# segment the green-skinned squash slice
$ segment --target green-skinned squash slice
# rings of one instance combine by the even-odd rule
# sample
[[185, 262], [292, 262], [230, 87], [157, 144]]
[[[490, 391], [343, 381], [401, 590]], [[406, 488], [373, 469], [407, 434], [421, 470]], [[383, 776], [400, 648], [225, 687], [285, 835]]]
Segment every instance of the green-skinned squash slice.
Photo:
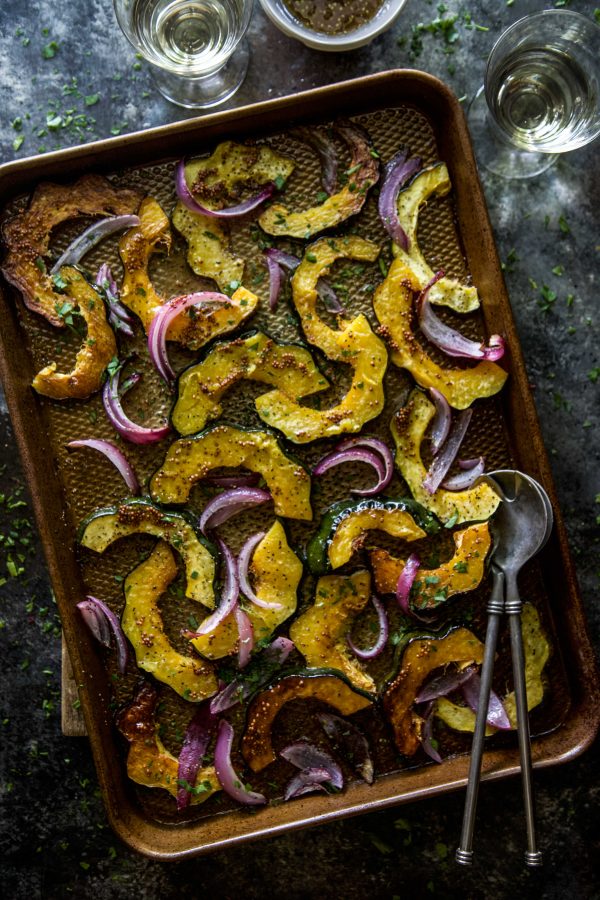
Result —
[[[129, 743], [129, 749], [127, 759], [127, 775], [135, 782], [146, 787], [155, 788], [163, 788], [176, 798], [181, 788], [178, 782], [178, 759], [166, 749], [159, 736], [155, 715], [158, 698], [157, 691], [147, 682], [140, 689], [130, 705], [121, 712], [117, 720], [117, 726]], [[214, 766], [204, 766], [198, 771], [190, 798], [191, 805], [202, 803], [221, 789]]]
[[225, 227], [218, 219], [193, 212], [178, 201], [171, 216], [172, 225], [184, 238], [188, 245], [187, 260], [193, 272], [200, 276], [213, 279], [222, 292], [228, 289], [232, 283], [243, 281], [245, 263], [243, 258], [235, 256], [230, 250], [230, 237]]
[[[550, 654], [550, 645], [540, 623], [539, 615], [533, 604], [523, 604], [521, 621], [525, 667], [525, 678], [528, 710], [532, 710], [542, 702], [544, 691], [542, 673]], [[473, 733], [475, 724], [475, 714], [470, 708], [461, 706], [444, 697], [435, 701], [434, 714], [454, 730]], [[517, 727], [516, 701], [514, 692], [510, 692], [502, 701], [513, 730]], [[489, 726], [485, 732], [490, 735], [498, 730]]]
[[365, 423], [377, 417], [383, 409], [385, 401], [383, 381], [387, 365], [387, 352], [384, 344], [373, 332], [367, 320], [363, 315], [359, 315], [344, 330], [337, 333], [338, 357], [353, 368], [352, 381], [347, 393], [335, 407], [322, 410], [305, 407], [278, 389], [262, 395], [256, 399], [255, 404], [258, 414], [263, 421], [284, 434], [292, 442], [302, 444], [322, 438], [360, 431]]
[[443, 394], [451, 406], [457, 409], [467, 408], [477, 399], [492, 396], [500, 391], [508, 377], [506, 371], [493, 362], [483, 360], [468, 368], [460, 369], [441, 366], [430, 357], [413, 332], [414, 306], [420, 287], [418, 281], [402, 259], [397, 259], [392, 262], [385, 280], [376, 289], [373, 299], [373, 307], [381, 326], [381, 333], [391, 347], [391, 359], [394, 364], [407, 370], [422, 388], [435, 388]]
[[423, 392], [416, 390], [411, 393], [408, 404], [392, 419], [391, 432], [396, 445], [395, 461], [415, 500], [430, 510], [444, 523], [452, 522], [458, 524], [488, 520], [495, 511], [501, 501], [499, 495], [484, 481], [464, 491], [448, 491], [440, 488], [431, 496], [422, 485], [427, 471], [422, 461], [420, 449], [426, 431], [435, 414], [435, 408]]
[[343, 715], [350, 715], [371, 705], [374, 701], [374, 696], [352, 686], [339, 671], [324, 669], [304, 669], [283, 674], [274, 680], [269, 687], [263, 690], [252, 699], [248, 708], [245, 729], [241, 744], [242, 754], [249, 767], [256, 773], [277, 759], [272, 743], [272, 728], [277, 715], [285, 704], [294, 700], [316, 700], [329, 705]]
[[[453, 532], [455, 548], [453, 556], [446, 562], [432, 569], [419, 568], [418, 573], [411, 590], [410, 605], [415, 611], [432, 609], [442, 604], [451, 596], [473, 590], [478, 587], [483, 578], [485, 570], [485, 560], [491, 546], [491, 538], [488, 523], [484, 521]], [[375, 581], [376, 591], [381, 594], [396, 593], [398, 580], [407, 561], [394, 557], [386, 549], [376, 548], [370, 551], [370, 559]]]
[[[335, 261], [342, 258], [370, 262], [374, 262], [379, 254], [379, 247], [372, 242], [356, 236], [350, 235], [333, 239], [320, 239], [306, 249], [305, 253], [291, 280], [293, 302], [300, 317], [303, 331], [308, 341], [319, 348], [331, 360], [344, 361], [339, 342], [339, 330], [332, 329], [319, 317], [318, 283], [320, 278], [327, 275]], [[338, 320], [345, 328], [349, 324], [348, 320]]]
[[[253, 554], [249, 569], [253, 588], [258, 598], [269, 603], [279, 603], [279, 608], [266, 609], [248, 601], [244, 608], [252, 624], [255, 642], [267, 640], [279, 626], [295, 612], [297, 603], [297, 592], [303, 570], [302, 564], [289, 545], [282, 524], [277, 520], [257, 546]], [[193, 646], [200, 654], [210, 659], [218, 659], [237, 651], [239, 635], [234, 613], [230, 613], [211, 633], [190, 639]]]
[[101, 554], [110, 545], [120, 538], [136, 534], [147, 534], [163, 539], [177, 550], [184, 562], [186, 574], [186, 596], [210, 608], [214, 607], [215, 558], [208, 542], [199, 536], [185, 514], [164, 511], [145, 498], [122, 502], [119, 506], [98, 509], [83, 521], [79, 530], [78, 538], [80, 545]]
[[221, 400], [226, 392], [243, 379], [275, 386], [293, 398], [301, 398], [326, 389], [330, 385], [316, 365], [309, 351], [295, 344], [280, 344], [261, 332], [257, 332], [248, 336], [214, 345], [200, 362], [184, 371], [178, 381], [178, 397], [172, 413], [172, 424], [181, 435], [188, 435], [201, 431], [209, 421], [218, 418], [222, 412]]
[[423, 720], [413, 709], [413, 705], [420, 688], [433, 671], [454, 663], [461, 669], [474, 663], [478, 664], [482, 663], [484, 646], [471, 631], [463, 627], [457, 627], [442, 637], [438, 636], [416, 638], [408, 643], [401, 657], [400, 668], [397, 674], [386, 688], [382, 696], [383, 709], [392, 728], [395, 744], [399, 751], [407, 756], [412, 756], [420, 746]]
[[321, 521], [320, 528], [307, 545], [307, 562], [313, 574], [321, 574], [344, 565], [360, 547], [371, 530], [381, 530], [392, 536], [408, 541], [415, 541], [437, 532], [440, 526], [436, 519], [426, 508], [409, 499], [371, 498], [355, 501], [341, 501], [332, 505]]
[[177, 440], [168, 449], [163, 465], [153, 476], [150, 483], [150, 492], [155, 502], [167, 504], [180, 504], [186, 502], [195, 483], [218, 467], [244, 467], [262, 475], [273, 498], [275, 512], [278, 516], [309, 521], [313, 518], [310, 502], [310, 476], [303, 466], [291, 459], [283, 450], [274, 436], [265, 431], [240, 429], [229, 425], [217, 425], [194, 436]]
[[212, 666], [201, 658], [183, 655], [172, 646], [165, 632], [159, 608], [159, 601], [177, 575], [178, 569], [174, 555], [168, 544], [160, 541], [155, 547], [150, 556], [130, 573], [124, 583], [125, 604], [121, 620], [124, 633], [134, 648], [137, 665], [190, 702], [198, 702], [215, 694], [218, 688], [218, 682]]
[[[409, 242], [408, 252], [394, 242], [392, 246], [394, 255], [413, 273], [421, 291], [434, 276], [434, 272], [426, 261], [419, 247], [417, 236], [419, 209], [432, 197], [444, 197], [451, 191], [451, 184], [447, 168], [444, 162], [439, 162], [422, 170], [399, 192], [397, 202], [398, 217]], [[477, 309], [480, 305], [477, 289], [473, 286], [462, 284], [456, 280], [448, 277], [443, 277], [429, 289], [428, 298], [433, 304], [444, 305], [464, 314]]]
[[371, 574], [362, 570], [349, 576], [326, 576], [319, 579], [316, 586], [314, 604], [302, 613], [290, 626], [289, 636], [310, 667], [324, 667], [341, 670], [354, 687], [370, 692], [376, 692], [375, 682], [355, 657], [350, 654], [347, 643], [347, 635], [351, 630], [353, 621], [366, 607], [370, 600]]
[[293, 211], [280, 203], [274, 203], [261, 214], [258, 220], [260, 225], [268, 234], [306, 239], [329, 228], [336, 226], [361, 210], [366, 200], [369, 189], [376, 183], [379, 177], [379, 168], [377, 160], [371, 153], [370, 139], [360, 126], [350, 123], [337, 123], [333, 128], [348, 146], [352, 158], [346, 172], [346, 182], [340, 190], [330, 196], [320, 205], [299, 211]]

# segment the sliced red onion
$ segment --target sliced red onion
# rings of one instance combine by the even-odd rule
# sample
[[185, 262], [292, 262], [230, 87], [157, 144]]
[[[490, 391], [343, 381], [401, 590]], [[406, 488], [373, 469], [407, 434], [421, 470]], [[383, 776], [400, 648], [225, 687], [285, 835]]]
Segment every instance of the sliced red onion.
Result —
[[184, 631], [183, 633], [186, 638], [190, 639], [211, 633], [237, 606], [239, 595], [239, 579], [236, 560], [230, 549], [221, 539], [217, 537], [217, 543], [224, 560], [226, 573], [224, 586], [222, 591], [220, 603], [217, 609], [201, 623], [196, 632]]
[[222, 303], [230, 303], [230, 298], [221, 293], [204, 291], [172, 298], [158, 308], [153, 318], [148, 331], [148, 346], [150, 357], [158, 372], [169, 385], [174, 378], [175, 373], [170, 364], [167, 353], [166, 344], [168, 327], [175, 318], [188, 308], [199, 304]]
[[292, 135], [309, 145], [318, 155], [321, 165], [321, 183], [325, 192], [330, 195], [334, 193], [337, 180], [338, 158], [334, 142], [327, 133], [320, 130], [301, 126], [292, 130]]
[[295, 799], [299, 796], [319, 790], [327, 792], [324, 783], [330, 782], [331, 777], [329, 770], [325, 768], [314, 767], [303, 770], [292, 778], [286, 786], [284, 796], [284, 801]]
[[141, 377], [138, 372], [130, 377], [120, 390], [119, 386], [121, 374], [124, 362], [118, 368], [114, 375], [105, 382], [102, 393], [102, 399], [105, 411], [112, 425], [123, 439], [138, 445], [144, 445], [160, 441], [170, 433], [170, 426], [148, 427], [140, 426], [129, 419], [123, 409], [121, 402], [121, 398]]
[[265, 536], [266, 532], [260, 532], [250, 537], [244, 544], [238, 556], [239, 583], [241, 592], [247, 600], [264, 609], [281, 609], [282, 604], [275, 602], [270, 602], [263, 600], [257, 596], [252, 587], [249, 580], [249, 567], [252, 555], [258, 545]]
[[263, 651], [265, 656], [269, 659], [281, 665], [283, 664], [290, 654], [295, 648], [294, 642], [290, 639], [284, 636], [281, 636], [274, 639]]
[[458, 465], [463, 471], [460, 473], [445, 479], [442, 483], [442, 487], [446, 490], [455, 491], [462, 491], [470, 488], [479, 477], [484, 474], [485, 468], [485, 460], [483, 456], [475, 459], [465, 460], [458, 460]]
[[121, 331], [131, 338], [134, 334], [134, 321], [128, 310], [119, 300], [119, 291], [111, 270], [106, 262], [99, 269], [94, 282], [104, 291], [109, 307], [109, 323], [118, 330]]
[[[505, 709], [501, 701], [492, 689], [490, 693], [486, 719], [487, 724], [498, 729], [508, 730], [512, 727]], [[461, 690], [465, 700], [470, 708], [476, 713], [479, 706], [479, 698], [481, 682], [479, 674], [474, 670], [470, 678], [461, 685]]]
[[371, 594], [371, 601], [377, 613], [378, 619], [378, 634], [376, 639], [372, 646], [366, 650], [357, 647], [353, 642], [350, 636], [347, 637], [347, 642], [354, 655], [363, 660], [368, 660], [376, 658], [383, 650], [386, 646], [389, 634], [389, 627], [386, 612], [382, 602], [375, 594]]
[[266, 258], [271, 260], [280, 266], [290, 271], [294, 271], [299, 265], [301, 261], [299, 257], [276, 248], [270, 248], [264, 251], [264, 254]]
[[270, 310], [274, 310], [277, 305], [282, 285], [282, 271], [280, 265], [270, 256], [266, 252], [265, 257], [269, 275], [269, 306]]
[[371, 496], [378, 493], [386, 487], [389, 482], [384, 461], [374, 450], [357, 444], [346, 449], [337, 449], [321, 458], [313, 470], [312, 474], [317, 477], [339, 464], [353, 462], [361, 462], [370, 465], [375, 471], [377, 475], [377, 481], [375, 485], [367, 489], [351, 489], [351, 492], [363, 496]]
[[470, 679], [475, 671], [475, 667], [470, 666], [461, 670], [455, 669], [436, 676], [425, 683], [415, 697], [415, 703], [422, 703], [429, 702], [438, 698], [452, 693], [460, 688], [462, 684]]
[[246, 613], [238, 606], [235, 608], [235, 617], [238, 630], [238, 668], [243, 669], [249, 662], [254, 644], [254, 633], [251, 621]]
[[435, 388], [430, 388], [429, 393], [435, 406], [435, 413], [431, 428], [430, 437], [432, 453], [435, 457], [446, 440], [451, 427], [452, 417], [450, 405], [445, 397], [440, 391]]
[[460, 448], [472, 416], [473, 410], [469, 408], [459, 412], [453, 422], [447, 439], [442, 448], [434, 458], [422, 482], [424, 489], [432, 496], [445, 478]]
[[343, 314], [347, 311], [340, 301], [336, 292], [329, 282], [324, 277], [320, 277], [317, 282], [316, 290], [319, 297], [329, 311], [335, 314]]
[[89, 628], [96, 639], [106, 647], [110, 647], [111, 635], [111, 630], [104, 612], [95, 603], [90, 600], [86, 600], [77, 604], [85, 623]]
[[236, 205], [217, 210], [208, 208], [198, 203], [189, 190], [185, 175], [185, 160], [182, 159], [176, 166], [176, 188], [177, 196], [186, 207], [195, 213], [209, 217], [224, 218], [232, 218], [244, 215], [257, 208], [275, 192], [276, 186], [274, 182], [270, 182], [257, 194], [253, 197]]
[[91, 225], [68, 246], [51, 268], [50, 275], [56, 274], [63, 265], [76, 265], [83, 257], [88, 252], [105, 237], [118, 231], [138, 226], [141, 220], [135, 215], [121, 215], [101, 219]]
[[231, 475], [221, 476], [209, 474], [203, 478], [204, 482], [215, 486], [227, 488], [252, 487], [256, 485], [260, 479], [259, 473], [242, 473]]
[[114, 636], [117, 650], [117, 661], [118, 669], [121, 674], [125, 673], [128, 659], [128, 651], [126, 639], [119, 620], [109, 607], [101, 600], [89, 594], [83, 602], [76, 604], [80, 610], [89, 608], [89, 604], [93, 604], [106, 619], [111, 630]]
[[400, 188], [421, 169], [422, 165], [420, 158], [408, 158], [408, 152], [406, 148], [402, 148], [389, 160], [384, 169], [384, 176], [378, 200], [378, 211], [384, 227], [393, 241], [408, 252], [409, 246], [409, 239], [399, 220], [397, 206], [397, 199]]
[[231, 751], [234, 734], [234, 729], [226, 720], [222, 719], [219, 724], [215, 752], [214, 763], [217, 777], [224, 791], [235, 800], [245, 805], [261, 805], [266, 803], [266, 797], [259, 793], [248, 790], [244, 785], [233, 768], [231, 761]]
[[394, 470], [394, 458], [390, 449], [383, 440], [374, 437], [360, 436], [361, 437], [348, 438], [343, 440], [337, 445], [336, 450], [344, 450], [355, 447], [362, 447], [376, 451], [382, 457], [385, 468], [385, 474], [383, 483], [379, 486], [365, 489], [351, 489], [352, 493], [363, 496], [370, 496], [383, 490], [387, 487], [393, 478]]
[[237, 679], [234, 679], [214, 696], [210, 702], [210, 709], [212, 713], [216, 715], [222, 713], [236, 705], [247, 697], [251, 693], [251, 688], [244, 682]]
[[467, 338], [444, 323], [435, 313], [426, 293], [435, 281], [432, 280], [421, 293], [417, 302], [419, 325], [424, 336], [438, 348], [451, 357], [495, 361], [503, 356], [505, 347], [504, 340], [499, 334], [491, 335], [488, 345]]
[[408, 615], [414, 615], [410, 608], [409, 601], [410, 592], [420, 566], [420, 559], [416, 554], [412, 553], [407, 560], [398, 579], [396, 591], [396, 595], [398, 603], [403, 612]]
[[337, 763], [329, 754], [307, 741], [297, 741], [285, 747], [280, 753], [283, 758], [298, 768], [304, 770], [315, 768], [328, 770], [330, 784], [339, 789], [343, 788], [343, 777], [341, 769]]
[[203, 534], [219, 526], [238, 513], [250, 507], [267, 502], [272, 501], [272, 495], [267, 491], [260, 488], [238, 487], [223, 492], [217, 495], [209, 501], [200, 517], [199, 526]]
[[373, 783], [374, 777], [374, 768], [367, 739], [354, 723], [328, 712], [322, 712], [317, 716], [327, 736], [340, 751], [357, 773], [369, 784]]
[[186, 731], [178, 760], [178, 766], [177, 779], [179, 787], [177, 794], [177, 807], [178, 811], [185, 809], [189, 804], [192, 795], [187, 785], [193, 788], [206, 751], [217, 724], [217, 719], [211, 709], [209, 701], [205, 701], [199, 706]]
[[437, 750], [433, 745], [432, 741], [433, 739], [432, 734], [434, 714], [434, 703], [431, 701], [423, 716], [423, 723], [421, 733], [421, 745], [426, 754], [437, 763], [442, 763], [442, 758]]
[[[253, 690], [261, 686], [269, 680], [272, 670], [272, 666], [264, 666], [261, 662], [261, 670], [257, 679], [251, 683], [243, 679], [235, 679], [220, 690], [210, 701], [211, 712], [215, 714], [222, 713], [248, 697]], [[288, 638], [282, 636], [273, 640], [262, 652], [261, 656], [273, 665], [281, 666], [294, 648], [294, 643]]]
[[126, 484], [130, 492], [135, 495], [140, 494], [140, 486], [138, 480], [132, 467], [122, 451], [113, 444], [108, 441], [101, 439], [84, 439], [71, 441], [66, 446], [71, 449], [88, 448], [96, 450], [106, 456], [112, 464], [116, 467]]

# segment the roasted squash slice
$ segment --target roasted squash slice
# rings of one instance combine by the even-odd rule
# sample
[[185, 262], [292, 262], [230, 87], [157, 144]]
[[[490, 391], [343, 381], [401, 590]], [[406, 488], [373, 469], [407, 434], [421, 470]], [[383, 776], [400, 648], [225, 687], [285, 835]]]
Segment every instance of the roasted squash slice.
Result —
[[48, 253], [52, 230], [61, 223], [82, 216], [97, 216], [122, 215], [135, 213], [142, 196], [136, 191], [124, 188], [116, 188], [103, 177], [96, 175], [85, 175], [73, 184], [68, 185], [43, 183], [37, 187], [26, 210], [9, 219], [3, 226], [2, 235], [8, 252], [2, 266], [2, 271], [6, 279], [22, 293], [25, 304], [33, 311], [43, 316], [56, 327], [63, 327], [65, 323], [57, 313], [56, 305], [63, 302], [63, 296], [56, 291], [44, 260]]
[[279, 344], [260, 331], [248, 336], [214, 345], [200, 362], [184, 371], [178, 380], [178, 397], [172, 413], [172, 423], [179, 433], [185, 435], [192, 434], [203, 429], [208, 421], [219, 417], [222, 412], [221, 400], [224, 394], [241, 380], [250, 380], [275, 386], [293, 398], [301, 398], [325, 389], [330, 385], [316, 365], [309, 351], [295, 344]]
[[263, 212], [258, 220], [260, 225], [268, 234], [306, 239], [329, 228], [336, 226], [361, 210], [366, 200], [369, 189], [376, 183], [379, 177], [378, 163], [371, 153], [370, 139], [360, 126], [349, 123], [339, 123], [333, 128], [349, 148], [351, 155], [350, 164], [345, 174], [347, 180], [345, 185], [337, 192], [328, 197], [322, 204], [302, 211], [291, 211], [284, 204], [274, 203]]
[[[308, 341], [319, 348], [329, 359], [343, 361], [342, 352], [339, 342], [339, 331], [329, 327], [319, 316], [318, 282], [321, 277], [327, 275], [335, 261], [341, 258], [371, 262], [375, 261], [379, 253], [379, 246], [360, 237], [350, 235], [333, 239], [320, 239], [308, 247], [291, 280], [293, 302], [300, 317], [303, 331]], [[349, 323], [342, 320], [341, 327], [346, 327]]]
[[471, 405], [474, 400], [491, 396], [499, 392], [508, 377], [506, 371], [495, 363], [484, 360], [469, 368], [461, 369], [440, 366], [429, 356], [412, 331], [415, 299], [420, 289], [418, 281], [402, 259], [397, 259], [392, 262], [385, 280], [376, 289], [373, 299], [374, 310], [381, 326], [380, 332], [390, 345], [392, 363], [409, 371], [419, 385], [424, 388], [437, 388], [445, 397], [450, 405], [457, 409], [463, 409]]
[[412, 708], [420, 687], [434, 670], [455, 662], [461, 669], [474, 663], [481, 664], [484, 647], [471, 631], [460, 626], [442, 637], [418, 638], [409, 642], [402, 655], [399, 672], [386, 688], [382, 697], [383, 709], [392, 728], [395, 743], [399, 751], [407, 756], [412, 756], [419, 749], [423, 720]]
[[[417, 233], [419, 210], [431, 197], [444, 197], [451, 191], [451, 184], [446, 164], [439, 162], [422, 170], [398, 193], [397, 207], [399, 220], [409, 241], [408, 251], [393, 243], [393, 253], [413, 274], [417, 282], [419, 290], [424, 288], [434, 276], [434, 272], [426, 261], [419, 247]], [[443, 277], [431, 287], [428, 296], [432, 303], [447, 306], [459, 312], [468, 312], [477, 309], [480, 305], [477, 289], [473, 286], [462, 284], [456, 280], [448, 277]]]
[[274, 680], [270, 686], [256, 695], [252, 700], [247, 711], [246, 726], [241, 745], [242, 753], [247, 763], [254, 772], [260, 771], [276, 759], [272, 743], [272, 729], [275, 718], [285, 704], [293, 700], [313, 699], [330, 705], [342, 715], [350, 715], [373, 704], [374, 696], [351, 686], [345, 677], [338, 671], [323, 669], [306, 669], [285, 674]]
[[242, 190], [252, 194], [256, 189], [273, 183], [281, 188], [296, 167], [293, 160], [275, 151], [266, 144], [241, 144], [231, 141], [224, 141], [219, 144], [210, 156], [189, 160], [185, 166], [185, 179], [192, 196], [202, 205], [208, 208], [219, 209], [240, 202]]
[[324, 667], [341, 670], [354, 687], [370, 692], [376, 691], [375, 683], [355, 657], [350, 654], [347, 643], [347, 635], [351, 630], [353, 621], [366, 607], [370, 600], [371, 578], [369, 573], [362, 571], [349, 576], [327, 576], [319, 579], [316, 586], [314, 604], [305, 611], [292, 623], [289, 633], [291, 639], [310, 667]]
[[104, 301], [98, 292], [89, 284], [78, 270], [72, 267], [65, 266], [60, 269], [60, 278], [65, 284], [60, 306], [63, 310], [65, 306], [65, 296], [75, 302], [71, 305], [86, 322], [87, 332], [77, 356], [73, 370], [68, 373], [58, 373], [56, 363], [52, 362], [37, 373], [32, 383], [33, 388], [40, 394], [58, 400], [87, 398], [102, 387], [104, 373], [110, 361], [117, 356], [117, 346], [114, 334], [107, 321]]
[[189, 438], [181, 438], [170, 446], [162, 466], [153, 476], [150, 483], [151, 496], [159, 503], [172, 504], [186, 503], [194, 484], [215, 468], [224, 467], [245, 467], [262, 475], [273, 497], [275, 514], [285, 517], [309, 521], [313, 518], [310, 503], [310, 477], [307, 471], [284, 452], [274, 436], [265, 431], [240, 429], [229, 425], [217, 425]]
[[344, 565], [364, 542], [370, 530], [381, 530], [392, 536], [409, 541], [418, 540], [439, 531], [439, 523], [427, 510], [412, 500], [383, 498], [371, 498], [358, 501], [341, 501], [333, 505], [322, 519], [319, 529], [307, 546], [307, 560], [310, 570], [317, 575]]
[[435, 413], [435, 408], [423, 392], [415, 389], [410, 396], [408, 404], [396, 415], [391, 424], [391, 432], [396, 445], [395, 461], [415, 500], [430, 510], [445, 523], [452, 521], [456, 524], [488, 520], [500, 503], [500, 498], [487, 483], [482, 482], [464, 491], [448, 491], [440, 488], [432, 495], [427, 492], [423, 486], [426, 470], [421, 458], [420, 448], [426, 431]]
[[218, 688], [217, 679], [212, 666], [201, 658], [183, 655], [172, 646], [165, 633], [159, 607], [159, 601], [177, 575], [178, 570], [174, 555], [168, 544], [161, 541], [156, 546], [151, 555], [131, 572], [124, 582], [125, 605], [121, 620], [124, 632], [134, 649], [138, 667], [149, 673], [159, 681], [163, 682], [189, 702], [198, 702], [215, 694]]
[[[121, 291], [121, 299], [140, 319], [147, 333], [156, 312], [168, 298], [160, 296], [153, 286], [148, 273], [149, 260], [153, 254], [162, 250], [168, 252], [173, 241], [167, 216], [154, 198], [146, 197], [139, 210], [140, 225], [124, 234], [119, 244], [119, 249], [124, 269], [124, 275]], [[215, 337], [232, 331], [254, 312], [258, 304], [258, 297], [243, 287], [238, 287], [227, 303], [199, 305], [182, 312], [169, 326], [166, 339], [178, 342], [193, 350], [197, 350]]]
[[214, 607], [215, 558], [208, 542], [198, 536], [185, 514], [163, 511], [147, 500], [135, 499], [123, 503], [118, 506], [96, 510], [81, 523], [78, 538], [80, 545], [102, 554], [110, 544], [123, 537], [142, 533], [161, 538], [176, 549], [184, 561], [186, 573], [186, 595], [210, 608]]
[[[485, 560], [491, 545], [491, 538], [487, 521], [453, 532], [455, 548], [452, 558], [436, 568], [427, 570], [420, 569], [414, 582], [410, 604], [416, 610], [425, 610], [437, 607], [453, 595], [470, 591], [478, 587], [483, 578]], [[397, 583], [405, 565], [405, 560], [396, 558], [383, 549], [375, 548], [369, 553], [377, 592], [383, 594], [396, 592]]]
[[[249, 602], [244, 608], [252, 624], [255, 642], [267, 640], [278, 626], [291, 616], [296, 610], [298, 588], [303, 570], [302, 564], [288, 544], [284, 528], [277, 520], [257, 546], [250, 565], [250, 574], [255, 592], [260, 599], [269, 603], [279, 603], [279, 608], [266, 609]], [[210, 659], [216, 659], [236, 652], [238, 644], [238, 631], [234, 614], [229, 614], [218, 627], [209, 634], [190, 639], [197, 652]]]
[[304, 407], [279, 389], [262, 395], [254, 403], [261, 419], [284, 434], [292, 442], [302, 444], [321, 438], [360, 431], [364, 424], [380, 414], [385, 402], [383, 380], [387, 365], [387, 354], [384, 344], [373, 332], [367, 320], [363, 315], [358, 315], [336, 338], [339, 356], [354, 369], [353, 378], [348, 392], [336, 406], [323, 410]]
[[[127, 774], [135, 783], [152, 788], [163, 788], [176, 798], [180, 788], [178, 781], [178, 759], [165, 748], [159, 736], [155, 715], [159, 695], [150, 684], [146, 683], [137, 694], [131, 704], [122, 711], [117, 720], [117, 726], [130, 745], [127, 760]], [[194, 789], [191, 793], [190, 804], [200, 804], [221, 789], [214, 766], [204, 766], [198, 772]]]
[[225, 226], [218, 219], [193, 212], [178, 201], [171, 218], [172, 224], [188, 243], [187, 260], [191, 268], [197, 275], [214, 280], [222, 292], [228, 290], [232, 283], [241, 283], [244, 275], [244, 259], [236, 256], [230, 251], [230, 238]]
[[[525, 676], [528, 710], [531, 710], [540, 704], [543, 698], [544, 688], [542, 673], [550, 654], [550, 646], [541, 626], [539, 615], [532, 604], [524, 604], [521, 616], [525, 670]], [[457, 705], [444, 696], [435, 701], [434, 714], [452, 728], [459, 731], [474, 732], [475, 715], [470, 708]], [[502, 701], [513, 729], [517, 728], [516, 701], [514, 692], [510, 692]], [[489, 727], [487, 733], [494, 733], [496, 729]]]

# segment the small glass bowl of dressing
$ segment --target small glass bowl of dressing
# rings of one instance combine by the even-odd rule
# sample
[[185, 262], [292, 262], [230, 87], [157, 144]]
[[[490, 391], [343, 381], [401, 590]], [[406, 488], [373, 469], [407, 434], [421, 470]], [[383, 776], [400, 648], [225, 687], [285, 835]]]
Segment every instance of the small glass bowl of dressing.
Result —
[[351, 50], [365, 45], [390, 27], [408, 0], [259, 0], [266, 15], [282, 32], [300, 41], [310, 48], [331, 52]]

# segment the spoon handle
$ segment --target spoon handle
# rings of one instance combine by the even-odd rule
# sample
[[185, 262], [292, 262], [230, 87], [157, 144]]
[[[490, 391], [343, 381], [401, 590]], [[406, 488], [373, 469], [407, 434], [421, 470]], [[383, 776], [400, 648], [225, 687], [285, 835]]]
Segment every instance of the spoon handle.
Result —
[[471, 865], [473, 856], [472, 848], [476, 809], [490, 692], [500, 619], [504, 604], [504, 574], [493, 568], [493, 585], [488, 607], [488, 616], [483, 663], [481, 671], [480, 691], [473, 738], [460, 844], [456, 852], [456, 861], [463, 865]]
[[509, 617], [511, 648], [516, 705], [520, 764], [521, 768], [528, 848], [525, 854], [525, 861], [528, 866], [542, 866], [542, 854], [537, 848], [536, 841], [534, 807], [533, 799], [531, 754], [529, 724], [526, 690], [524, 657], [521, 622], [521, 603], [516, 594], [517, 599], [509, 598], [506, 605], [506, 611]]

